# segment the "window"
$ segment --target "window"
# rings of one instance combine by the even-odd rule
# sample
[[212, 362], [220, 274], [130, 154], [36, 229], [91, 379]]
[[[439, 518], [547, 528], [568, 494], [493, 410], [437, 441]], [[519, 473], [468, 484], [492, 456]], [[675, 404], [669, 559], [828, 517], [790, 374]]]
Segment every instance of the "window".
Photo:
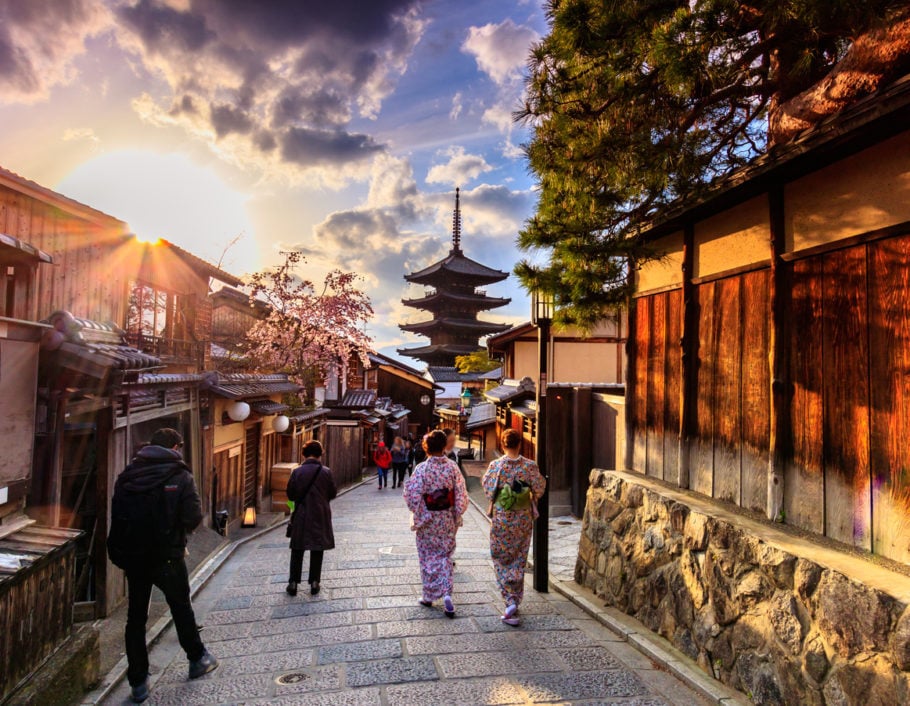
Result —
[[127, 320], [127, 332], [133, 336], [147, 338], [185, 339], [189, 330], [188, 319], [188, 297], [156, 287], [140, 281], [133, 281], [130, 288], [129, 305]]

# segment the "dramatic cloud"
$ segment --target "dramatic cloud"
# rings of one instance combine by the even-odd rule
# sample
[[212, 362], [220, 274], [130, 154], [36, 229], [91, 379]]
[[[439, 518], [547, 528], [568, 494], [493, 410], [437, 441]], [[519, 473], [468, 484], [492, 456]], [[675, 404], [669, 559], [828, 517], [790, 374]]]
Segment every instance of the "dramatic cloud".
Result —
[[502, 23], [470, 28], [466, 39], [462, 46], [464, 52], [474, 56], [479, 68], [491, 77], [494, 82], [501, 86], [520, 80], [521, 72], [527, 61], [531, 44], [539, 39], [539, 35], [531, 28], [515, 24], [511, 19], [506, 19]]
[[450, 184], [455, 187], [468, 183], [484, 173], [490, 171], [494, 168], [488, 164], [482, 156], [478, 155], [466, 154], [464, 148], [459, 146], [444, 150], [441, 154], [449, 157], [449, 161], [443, 164], [437, 164], [430, 168], [426, 178], [426, 183], [435, 183]]
[[85, 51], [85, 42], [88, 37], [99, 34], [110, 27], [110, 15], [104, 6], [95, 0], [0, 0], [0, 93], [4, 102], [32, 102], [46, 98], [52, 86], [69, 83], [75, 76], [72, 66], [73, 59]]
[[352, 178], [363, 178], [366, 163], [385, 148], [351, 127], [352, 121], [375, 118], [385, 98], [391, 93], [426, 25], [418, 16], [419, 0], [379, 0], [366, 4], [350, 0], [316, 3], [282, 0], [251, 2], [244, 0], [141, 0], [118, 6], [117, 17], [124, 32], [118, 35], [122, 45], [142, 60], [144, 66], [162, 79], [171, 92], [163, 97], [147, 92], [133, 102], [135, 110], [152, 124], [178, 126], [206, 142], [222, 157], [241, 166], [255, 165], [268, 174], [276, 171], [325, 185], [340, 186]]

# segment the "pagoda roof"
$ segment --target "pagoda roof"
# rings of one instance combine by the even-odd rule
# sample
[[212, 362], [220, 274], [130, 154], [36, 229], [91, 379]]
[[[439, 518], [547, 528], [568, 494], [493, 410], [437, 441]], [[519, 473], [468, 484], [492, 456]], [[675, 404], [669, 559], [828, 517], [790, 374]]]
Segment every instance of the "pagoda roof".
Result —
[[462, 281], [466, 278], [478, 283], [492, 283], [501, 281], [509, 277], [508, 273], [488, 267], [465, 256], [460, 249], [453, 248], [447, 257], [417, 272], [404, 276], [405, 280], [414, 283], [428, 283], [441, 282], [451, 279]]
[[451, 302], [477, 305], [478, 310], [497, 308], [506, 305], [511, 302], [511, 298], [502, 298], [490, 297], [484, 294], [470, 293], [461, 293], [446, 291], [437, 291], [433, 293], [420, 298], [401, 300], [404, 305], [419, 308], [426, 308]]
[[462, 344], [433, 344], [419, 347], [397, 349], [398, 353], [406, 356], [420, 359], [435, 358], [441, 358], [465, 355], [471, 354], [478, 349], [478, 345]]
[[403, 324], [398, 327], [403, 331], [419, 333], [435, 329], [448, 329], [479, 333], [502, 332], [512, 327], [508, 324], [501, 324], [473, 319], [442, 317], [410, 324]]

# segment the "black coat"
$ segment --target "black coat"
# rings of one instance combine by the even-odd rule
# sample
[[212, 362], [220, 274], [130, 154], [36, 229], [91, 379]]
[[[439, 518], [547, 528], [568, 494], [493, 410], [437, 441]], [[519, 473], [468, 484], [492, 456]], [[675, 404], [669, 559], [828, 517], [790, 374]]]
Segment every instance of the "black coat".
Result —
[[171, 528], [170, 543], [165, 552], [165, 559], [176, 559], [184, 557], [187, 541], [187, 534], [196, 529], [203, 517], [200, 500], [191, 471], [178, 451], [150, 445], [140, 450], [133, 460], [116, 479], [112, 503], [115, 508], [123, 494], [146, 492], [163, 484], [166, 525]]
[[294, 550], [330, 550], [334, 548], [334, 540], [330, 502], [337, 494], [337, 489], [330, 470], [315, 459], [306, 459], [303, 464], [293, 471], [287, 484], [287, 497], [296, 503], [290, 522], [290, 547]]

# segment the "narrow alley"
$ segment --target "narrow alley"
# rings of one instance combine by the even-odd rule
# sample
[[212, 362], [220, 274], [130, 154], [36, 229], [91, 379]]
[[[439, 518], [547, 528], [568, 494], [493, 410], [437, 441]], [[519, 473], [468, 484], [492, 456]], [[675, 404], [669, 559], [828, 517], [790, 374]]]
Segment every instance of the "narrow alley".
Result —
[[[541, 595], [528, 588], [522, 610], [524, 621], [520, 628], [505, 627], [499, 620], [500, 602], [488, 556], [487, 519], [472, 506], [458, 535], [456, 558], [456, 619], [447, 621], [440, 608], [425, 608], [417, 604], [420, 592], [417, 558], [407, 510], [398, 492], [367, 483], [341, 496], [333, 504], [337, 549], [326, 553], [321, 593], [313, 598], [304, 587], [296, 598], [286, 594], [288, 552], [283, 525], [246, 544], [227, 562], [195, 600], [198, 621], [206, 625], [201, 637], [222, 663], [215, 672], [191, 683], [186, 680], [187, 664], [171, 629], [151, 651], [151, 704], [190, 706], [197, 704], [409, 704], [497, 704], [540, 703], [629, 704], [652, 706], [708, 703], [698, 695], [558, 594]], [[128, 703], [128, 687], [122, 682], [104, 704]]]

